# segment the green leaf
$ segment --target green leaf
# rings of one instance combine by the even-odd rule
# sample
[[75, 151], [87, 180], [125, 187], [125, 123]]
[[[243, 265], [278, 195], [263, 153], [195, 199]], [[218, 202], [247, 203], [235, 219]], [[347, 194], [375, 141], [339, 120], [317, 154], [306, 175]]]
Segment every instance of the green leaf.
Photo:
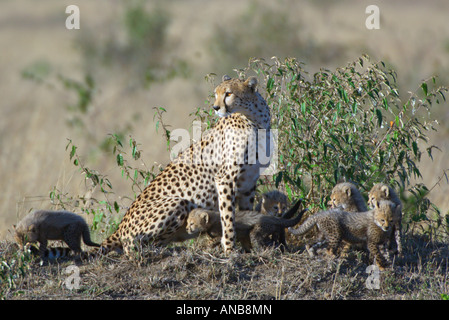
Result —
[[418, 152], [418, 146], [416, 141], [413, 141], [412, 144], [413, 151], [415, 156], [417, 156]]
[[268, 91], [272, 91], [273, 87], [274, 87], [274, 83], [275, 83], [274, 79], [270, 77], [267, 82], [267, 89]]
[[382, 125], [382, 112], [378, 109], [376, 109], [376, 114], [378, 121], [378, 126], [381, 127]]
[[355, 114], [357, 113], [357, 103], [355, 100], [352, 105], [352, 113]]
[[124, 162], [123, 155], [119, 153], [116, 158], [117, 163], [119, 166], [123, 166]]
[[77, 146], [76, 148], [76, 146], [72, 146], [72, 148], [70, 154], [70, 161], [76, 153]]
[[306, 104], [307, 103], [303, 102], [301, 104], [301, 111], [304, 116], [306, 113]]
[[388, 102], [386, 98], [383, 98], [383, 103], [385, 111], [386, 110], [388, 110]]
[[421, 84], [421, 87], [426, 97], [428, 96], [428, 91], [427, 82], [426, 84], [425, 82]]

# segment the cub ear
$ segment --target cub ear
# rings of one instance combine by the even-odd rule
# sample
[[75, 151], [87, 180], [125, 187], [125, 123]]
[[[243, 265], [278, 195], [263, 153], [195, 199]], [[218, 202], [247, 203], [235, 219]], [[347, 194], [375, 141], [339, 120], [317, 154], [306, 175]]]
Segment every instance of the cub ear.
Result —
[[231, 77], [227, 75], [223, 75], [222, 79], [223, 83], [224, 81], [228, 81], [231, 80]]
[[381, 193], [382, 191], [387, 199], [389, 196], [389, 187], [385, 185], [381, 187]]
[[209, 222], [209, 215], [206, 211], [202, 211], [200, 214], [200, 218], [202, 222], [203, 220], [204, 224], [208, 224]]
[[379, 209], [380, 205], [380, 201], [379, 200], [375, 200], [374, 203], [374, 207], [375, 209]]
[[245, 82], [246, 85], [254, 91], [256, 90], [258, 82], [257, 78], [253, 76], [252, 76], [248, 78]]
[[350, 197], [352, 192], [350, 187], [348, 186], [344, 186], [343, 188], [343, 192], [345, 193]]

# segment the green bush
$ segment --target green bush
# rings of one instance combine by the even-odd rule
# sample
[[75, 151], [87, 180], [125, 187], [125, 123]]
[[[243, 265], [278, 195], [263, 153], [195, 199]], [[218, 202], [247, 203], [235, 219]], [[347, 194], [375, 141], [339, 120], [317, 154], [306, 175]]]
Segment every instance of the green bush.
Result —
[[[14, 243], [10, 248], [2, 247], [2, 253], [0, 256], [0, 300], [3, 300], [6, 295], [11, 291], [17, 288], [19, 283], [21, 283], [28, 273], [32, 265], [33, 257], [29, 248], [21, 248], [24, 250], [17, 250]], [[20, 294], [20, 292], [16, 292], [16, 294]], [[6, 244], [5, 241], [2, 246]]]
[[270, 183], [278, 187], [282, 183], [290, 197], [303, 197], [310, 206], [324, 208], [334, 185], [342, 181], [352, 181], [366, 194], [374, 183], [383, 182], [392, 185], [402, 196], [406, 222], [418, 222], [430, 219], [427, 210], [435, 210], [438, 225], [442, 225], [443, 218], [438, 210], [426, 197], [428, 188], [421, 183], [413, 184], [416, 178], [422, 178], [419, 165], [424, 153], [430, 157], [435, 146], [426, 146], [428, 132], [436, 129], [437, 122], [423, 116], [423, 110], [430, 114], [432, 104], [445, 100], [446, 87], [435, 87], [435, 77], [422, 83], [418, 93], [412, 93], [404, 104], [397, 89], [395, 72], [387, 68], [383, 62], [373, 63], [368, 56], [364, 56], [336, 71], [322, 70], [311, 76], [303, 70], [303, 64], [292, 58], [281, 60], [275, 57], [271, 64], [263, 60], [251, 60], [248, 67], [238, 72], [241, 77], [253, 72], [264, 78], [266, 99], [272, 110], [272, 128], [278, 130], [279, 140], [279, 172], [270, 178], [265, 178], [264, 185]]

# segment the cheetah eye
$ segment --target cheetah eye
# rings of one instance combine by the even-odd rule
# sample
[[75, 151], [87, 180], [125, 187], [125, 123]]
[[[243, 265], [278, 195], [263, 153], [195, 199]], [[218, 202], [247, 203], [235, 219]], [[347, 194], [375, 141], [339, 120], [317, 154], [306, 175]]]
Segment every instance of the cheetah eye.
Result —
[[226, 92], [225, 95], [225, 97], [228, 97], [232, 95], [232, 92]]

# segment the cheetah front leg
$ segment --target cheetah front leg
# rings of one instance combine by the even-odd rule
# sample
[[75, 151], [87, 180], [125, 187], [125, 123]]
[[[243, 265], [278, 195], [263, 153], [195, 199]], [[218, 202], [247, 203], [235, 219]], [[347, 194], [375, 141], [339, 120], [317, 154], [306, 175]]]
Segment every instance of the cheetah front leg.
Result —
[[235, 194], [234, 183], [231, 178], [229, 173], [222, 178], [215, 178], [216, 187], [218, 195], [219, 210], [221, 219], [222, 231], [222, 237], [221, 241], [225, 254], [229, 254], [233, 250], [235, 246], [235, 237], [236, 239], [234, 223], [235, 211]]
[[385, 258], [383, 256], [380, 251], [378, 247], [379, 244], [373, 241], [368, 240], [368, 244], [367, 245], [369, 253], [370, 259], [372, 261], [374, 260], [375, 263], [381, 271], [385, 270], [386, 262]]

